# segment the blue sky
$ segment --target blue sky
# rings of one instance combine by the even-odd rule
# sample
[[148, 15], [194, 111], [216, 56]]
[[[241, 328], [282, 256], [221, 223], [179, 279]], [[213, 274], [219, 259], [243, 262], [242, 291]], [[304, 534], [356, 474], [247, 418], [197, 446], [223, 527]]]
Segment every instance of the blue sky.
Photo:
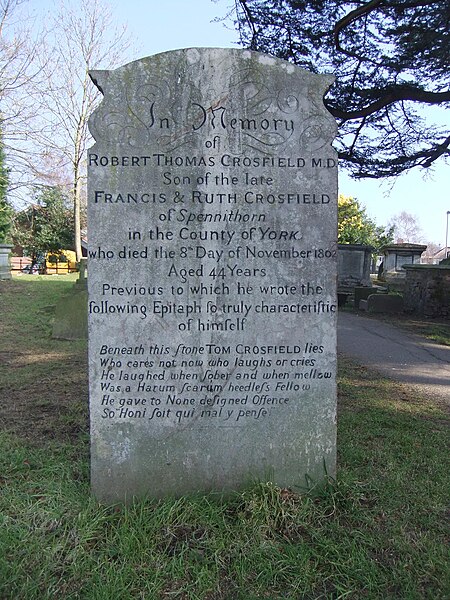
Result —
[[[230, 0], [124, 0], [107, 2], [110, 6], [119, 23], [127, 23], [128, 31], [132, 37], [135, 47], [123, 62], [169, 50], [194, 46], [237, 47], [237, 35], [229, 18], [226, 24], [213, 21], [218, 17], [225, 17], [234, 3]], [[340, 172], [340, 193], [356, 197], [364, 204], [369, 215], [380, 225], [386, 225], [398, 213], [405, 211], [416, 216], [423, 232], [423, 241], [436, 243], [441, 246], [445, 245], [446, 214], [450, 207], [450, 177], [448, 168], [442, 163], [433, 173], [428, 172], [426, 180], [423, 176], [424, 172], [416, 170], [395, 180], [355, 182], [349, 179], [344, 172]], [[51, 4], [45, 0], [31, 0], [31, 6], [42, 8]]]

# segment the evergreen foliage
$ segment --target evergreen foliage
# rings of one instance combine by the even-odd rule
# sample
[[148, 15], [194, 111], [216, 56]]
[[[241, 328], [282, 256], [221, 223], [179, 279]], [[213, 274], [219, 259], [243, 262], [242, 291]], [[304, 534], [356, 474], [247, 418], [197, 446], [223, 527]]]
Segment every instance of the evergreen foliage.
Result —
[[393, 226], [388, 229], [381, 226], [377, 226], [375, 222], [369, 218], [364, 207], [362, 207], [358, 200], [354, 198], [339, 195], [338, 202], [338, 243], [345, 244], [363, 244], [373, 246], [374, 250], [376, 251], [383, 246], [393, 241]]
[[274, 55], [317, 73], [335, 73], [336, 79], [325, 100], [326, 107], [338, 120], [339, 132], [336, 142], [341, 162], [354, 178], [394, 176], [416, 166], [430, 167], [437, 159], [449, 157], [450, 133], [449, 128], [435, 126], [417, 115], [417, 107], [443, 107], [450, 102], [449, 80], [450, 48], [450, 0], [375, 0], [367, 1], [313, 0], [235, 0], [236, 20], [241, 42], [246, 47]]
[[47, 252], [57, 253], [63, 249], [74, 249], [74, 222], [73, 211], [68, 207], [70, 200], [61, 188], [57, 186], [45, 186], [36, 190], [35, 202], [26, 209], [17, 214], [15, 218], [13, 236], [15, 243], [22, 246], [27, 254], [32, 258], [33, 264]]

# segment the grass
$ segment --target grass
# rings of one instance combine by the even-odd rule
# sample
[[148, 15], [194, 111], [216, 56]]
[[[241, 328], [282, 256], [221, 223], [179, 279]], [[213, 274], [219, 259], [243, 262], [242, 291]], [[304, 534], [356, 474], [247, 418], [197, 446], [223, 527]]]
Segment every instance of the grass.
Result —
[[415, 396], [407, 387], [384, 379], [348, 361], [340, 361], [339, 386], [338, 476], [317, 497], [299, 495], [262, 481], [226, 499], [214, 494], [159, 501], [139, 501], [128, 507], [99, 505], [90, 495], [85, 344], [50, 339], [52, 308], [61, 296], [70, 293], [71, 283], [64, 275], [50, 278], [22, 277], [12, 282], [0, 282], [0, 400], [3, 417], [0, 438], [0, 594], [2, 600], [90, 599], [95, 600], [162, 599], [217, 600], [290, 599], [294, 600], [382, 598], [433, 599], [450, 597], [446, 515], [449, 485], [447, 415], [428, 398]]
[[394, 325], [404, 328], [412, 332], [423, 336], [439, 344], [443, 345], [450, 346], [450, 323], [434, 320], [436, 321], [429, 321], [418, 319], [405, 319], [399, 318], [392, 321]]
[[[447, 319], [439, 318], [423, 317], [401, 313], [396, 314], [378, 313], [371, 313], [358, 311], [359, 314], [365, 317], [381, 320], [412, 333], [422, 336], [441, 345], [450, 346], [450, 323]], [[349, 304], [342, 309], [348, 312], [355, 312], [354, 306]]]
[[[426, 338], [438, 344], [446, 346], [450, 346], [450, 324], [448, 320], [415, 317], [402, 314], [371, 313], [358, 311], [358, 314], [365, 317], [383, 321], [406, 331]], [[355, 313], [354, 307], [349, 306], [339, 309], [349, 313]]]
[[448, 320], [427, 318], [423, 318], [401, 314], [395, 315], [381, 314], [361, 313], [365, 316], [382, 320], [395, 326], [415, 334], [420, 335], [441, 345], [450, 346], [450, 324]]

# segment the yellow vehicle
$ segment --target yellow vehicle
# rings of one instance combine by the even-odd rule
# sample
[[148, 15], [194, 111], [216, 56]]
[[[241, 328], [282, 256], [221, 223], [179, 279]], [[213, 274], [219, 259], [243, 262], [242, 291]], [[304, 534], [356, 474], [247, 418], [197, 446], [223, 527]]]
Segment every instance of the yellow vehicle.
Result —
[[77, 270], [76, 255], [74, 251], [68, 250], [61, 250], [58, 252], [47, 252], [45, 256], [45, 266], [46, 274], [61, 274], [74, 272]]

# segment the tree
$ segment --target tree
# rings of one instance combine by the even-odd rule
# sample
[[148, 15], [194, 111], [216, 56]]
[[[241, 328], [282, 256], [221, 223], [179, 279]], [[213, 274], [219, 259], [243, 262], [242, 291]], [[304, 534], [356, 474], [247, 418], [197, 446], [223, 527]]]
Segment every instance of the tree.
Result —
[[[100, 0], [83, 0], [75, 5], [68, 2], [62, 2], [52, 24], [51, 32], [52, 46], [47, 48], [41, 67], [46, 76], [47, 86], [41, 90], [42, 114], [45, 120], [44, 135], [40, 135], [40, 142], [44, 150], [43, 154], [59, 169], [69, 169], [71, 181], [71, 194], [74, 212], [75, 246], [77, 261], [82, 257], [81, 246], [82, 197], [84, 192], [86, 178], [85, 151], [90, 138], [87, 126], [89, 116], [100, 99], [100, 94], [97, 88], [91, 83], [88, 72], [92, 68], [110, 68], [123, 61], [123, 54], [129, 44], [124, 27], [120, 30], [113, 28], [111, 12], [107, 5]], [[50, 62], [48, 56], [53, 57]]]
[[391, 219], [389, 225], [393, 230], [397, 243], [420, 243], [422, 239], [422, 232], [416, 216], [406, 212], [407, 211], [402, 211]]
[[23, 247], [26, 252], [32, 259], [33, 266], [47, 251], [57, 253], [63, 249], [74, 249], [74, 231], [73, 212], [69, 207], [70, 201], [62, 188], [47, 186], [36, 189], [35, 202], [24, 210], [16, 214], [13, 227], [13, 237], [14, 243]]
[[355, 198], [339, 195], [338, 202], [338, 243], [345, 244], [362, 244], [374, 246], [375, 251], [384, 245], [393, 241], [393, 231], [392, 227], [387, 229], [381, 226], [377, 226], [367, 215], [366, 210]]
[[39, 94], [37, 84], [42, 82], [41, 68], [37, 62], [38, 50], [45, 44], [41, 32], [36, 36], [32, 35], [30, 29], [31, 21], [26, 14], [26, 0], [0, 0], [0, 127], [4, 136], [3, 141], [7, 156], [9, 172], [9, 190], [10, 194], [24, 185], [28, 185], [34, 178], [36, 155], [29, 143], [36, 137], [35, 127], [39, 125], [36, 117]]
[[425, 250], [421, 256], [421, 257], [425, 263], [430, 262], [434, 259], [435, 259], [435, 255], [441, 250], [441, 246], [438, 244], [434, 242], [426, 242], [427, 246], [426, 250]]
[[12, 220], [11, 222], [13, 210], [7, 199], [7, 193], [9, 181], [9, 174], [5, 162], [5, 155], [3, 147], [3, 140], [0, 128], [0, 243], [4, 243], [8, 240], [8, 236], [11, 226]]
[[236, 22], [242, 44], [252, 49], [272, 54], [315, 72], [334, 72], [337, 80], [325, 100], [326, 107], [337, 119], [339, 130], [337, 141], [338, 154], [341, 162], [354, 178], [395, 176], [416, 166], [429, 167], [438, 160], [449, 156], [450, 130], [427, 123], [417, 115], [417, 107], [444, 107], [450, 100], [448, 66], [450, 62], [450, 0], [356, 0], [352, 1], [330, 0], [235, 0]]

